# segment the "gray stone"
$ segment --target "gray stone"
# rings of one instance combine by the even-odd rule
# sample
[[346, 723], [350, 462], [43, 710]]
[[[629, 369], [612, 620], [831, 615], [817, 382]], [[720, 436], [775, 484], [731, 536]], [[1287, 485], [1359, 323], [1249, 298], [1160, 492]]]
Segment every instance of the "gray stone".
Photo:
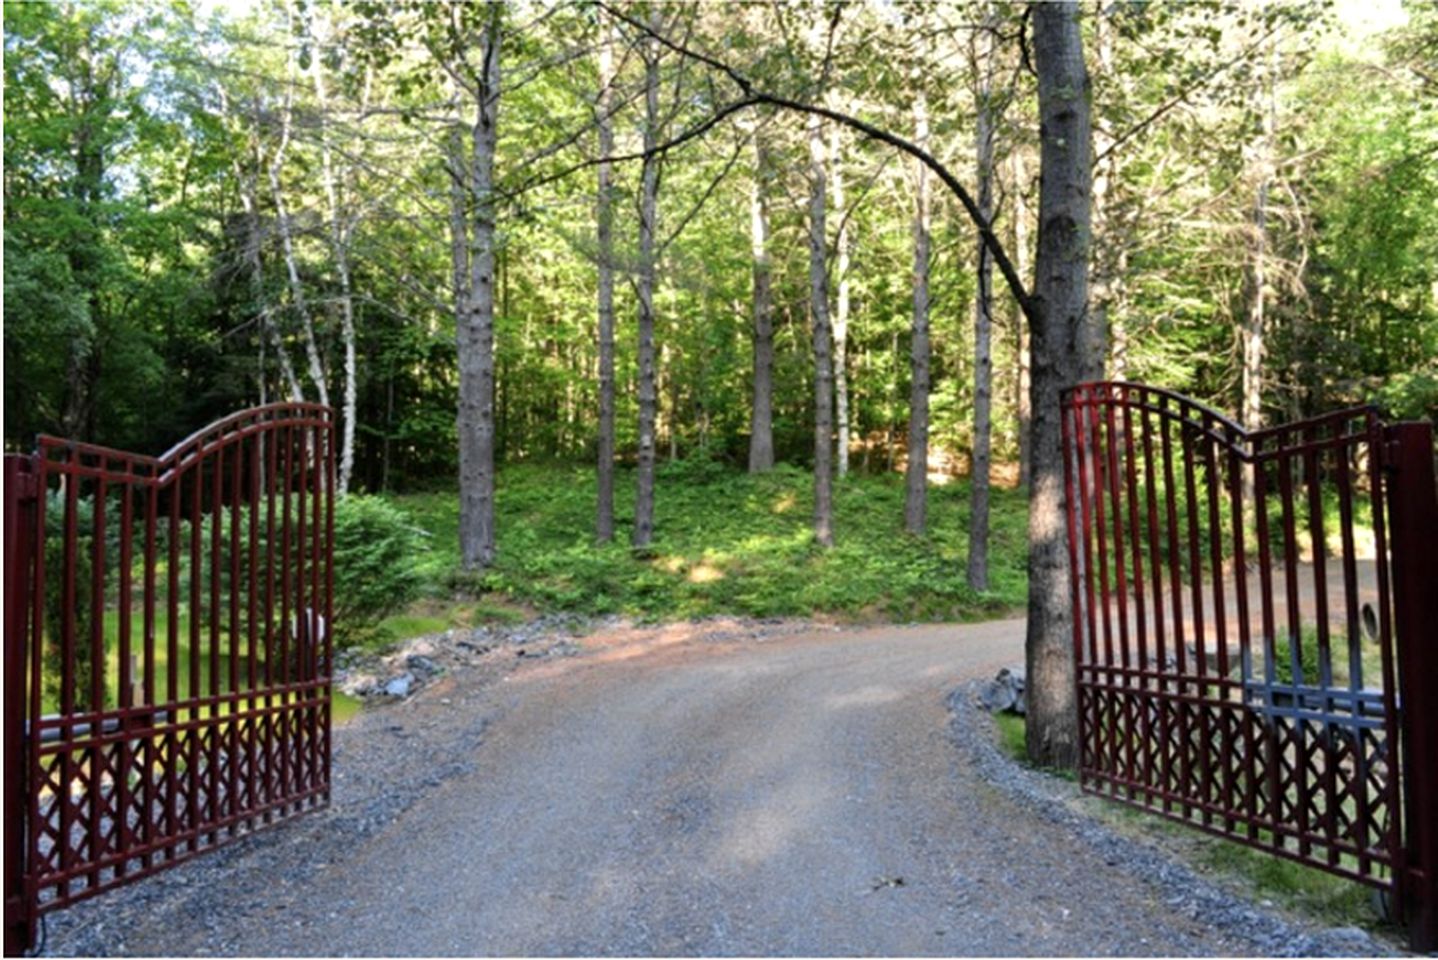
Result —
[[414, 674], [406, 672], [390, 679], [383, 685], [382, 692], [390, 697], [403, 698], [410, 695], [415, 680]]
[[410, 670], [427, 677], [431, 677], [442, 672], [444, 668], [430, 657], [417, 653], [409, 655], [406, 659], [406, 665]]
[[984, 684], [980, 692], [980, 702], [989, 712], [1008, 711], [1021, 715], [1026, 714], [1025, 683], [1025, 673], [1022, 667], [1001, 669], [995, 679]]
[[350, 696], [362, 696], [373, 692], [377, 683], [377, 679], [373, 674], [364, 672], [347, 673], [339, 682], [338, 686], [343, 693]]

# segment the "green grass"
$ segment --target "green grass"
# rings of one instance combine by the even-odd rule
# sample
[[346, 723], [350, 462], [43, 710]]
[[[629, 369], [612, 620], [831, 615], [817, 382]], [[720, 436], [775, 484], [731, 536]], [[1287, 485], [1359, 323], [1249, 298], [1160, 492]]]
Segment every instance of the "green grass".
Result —
[[992, 715], [998, 734], [1000, 748], [1013, 759], [1020, 762], [1027, 762], [1026, 741], [1026, 725], [1024, 717], [1006, 712], [1000, 712]]
[[1318, 918], [1332, 925], [1374, 926], [1379, 920], [1372, 907], [1370, 890], [1359, 884], [1312, 867], [1276, 857], [1237, 843], [1204, 836], [1195, 843], [1198, 861], [1205, 869], [1223, 876], [1240, 877], [1253, 893]]
[[[962, 481], [930, 489], [930, 535], [918, 539], [903, 532], [904, 487], [900, 475], [850, 476], [835, 483], [834, 548], [816, 547], [811, 534], [812, 475], [786, 466], [757, 478], [704, 461], [661, 466], [656, 495], [656, 537], [650, 549], [636, 553], [628, 545], [633, 513], [633, 472], [620, 470], [617, 480], [617, 537], [611, 545], [594, 543], [595, 484], [592, 468], [519, 465], [500, 470], [497, 494], [498, 558], [475, 582], [457, 578], [457, 497], [451, 491], [395, 497], [428, 535], [422, 565], [436, 598], [458, 585], [507, 603], [596, 615], [618, 613], [650, 621], [731, 613], [758, 617], [829, 615], [848, 620], [973, 620], [1004, 615], [1021, 608], [1026, 596], [1026, 507], [1022, 492], [996, 488], [992, 498], [989, 592], [977, 593], [964, 584], [968, 509], [968, 485]], [[421, 622], [391, 621], [394, 628], [435, 627], [449, 615], [437, 611]]]
[[484, 624], [511, 624], [523, 622], [528, 616], [525, 610], [497, 602], [447, 602], [431, 597], [418, 602], [402, 613], [386, 617], [379, 625], [365, 645], [372, 648], [381, 648], [401, 639], [438, 633], [457, 628], [469, 628]]
[[[200, 641], [199, 683], [192, 688], [190, 633], [187, 618], [183, 617], [178, 627], [176, 686], [178, 700], [208, 696], [211, 692], [211, 648], [209, 628], [202, 625]], [[105, 685], [108, 705], [119, 703], [120, 666], [120, 616], [117, 610], [106, 610], [103, 617], [106, 652]], [[157, 701], [168, 700], [169, 661], [167, 612], [162, 609], [155, 613], [154, 690]], [[144, 623], [143, 613], [133, 613], [130, 624], [130, 641], [137, 672], [131, 680], [142, 683]], [[222, 694], [232, 690], [229, 654], [230, 648], [228, 631], [219, 634], [219, 682], [213, 691]], [[332, 721], [337, 724], [348, 722], [361, 707], [360, 701], [335, 690], [332, 695]], [[47, 688], [42, 703], [42, 713], [58, 712], [58, 697], [56, 691]], [[241, 639], [239, 651], [239, 679], [243, 682], [247, 677], [247, 639]], [[262, 677], [263, 661], [257, 658], [256, 669], [257, 679]], [[246, 708], [248, 703], [238, 701], [237, 708]]]
[[[1214, 836], [1135, 807], [1094, 797], [1087, 797], [1090, 812], [1125, 834], [1161, 841], [1168, 848], [1178, 847], [1185, 858], [1201, 871], [1236, 886], [1251, 899], [1266, 899], [1329, 925], [1378, 926], [1382, 923], [1372, 907], [1370, 890], [1366, 886], [1304, 864], [1283, 859], [1245, 845]], [[1001, 712], [993, 716], [1000, 748], [1017, 762], [1027, 763], [1025, 718]], [[1045, 770], [1075, 781], [1074, 771]]]

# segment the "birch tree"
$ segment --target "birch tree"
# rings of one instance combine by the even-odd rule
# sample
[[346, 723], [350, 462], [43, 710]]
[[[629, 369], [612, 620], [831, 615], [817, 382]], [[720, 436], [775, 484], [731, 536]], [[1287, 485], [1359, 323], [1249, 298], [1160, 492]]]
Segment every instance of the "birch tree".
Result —
[[[320, 404], [330, 406], [330, 399], [327, 378], [316, 337], [313, 317], [300, 273], [295, 246], [293, 224], [286, 200], [282, 174], [293, 136], [294, 94], [298, 85], [297, 66], [294, 55], [287, 58], [287, 73], [279, 120], [279, 139], [267, 168], [272, 200], [275, 210], [275, 221], [288, 280], [293, 311], [299, 323], [308, 362], [308, 371]], [[292, 5], [286, 4], [286, 18], [292, 32], [295, 13]]]
[[[1276, 44], [1270, 39], [1266, 68], [1254, 94], [1256, 111], [1261, 118], [1260, 132], [1251, 147], [1251, 164], [1254, 187], [1247, 247], [1248, 258], [1247, 303], [1242, 330], [1241, 423], [1249, 430], [1260, 429], [1263, 421], [1263, 369], [1265, 353], [1265, 318], [1267, 302], [1269, 246], [1269, 198], [1274, 172], [1274, 152], [1277, 108], [1276, 79]], [[1251, 484], [1251, 471], [1246, 474], [1246, 483]]]
[[840, 125], [830, 125], [830, 170], [832, 205], [840, 220], [834, 241], [834, 277], [835, 299], [831, 330], [832, 334], [836, 432], [836, 469], [839, 476], [846, 476], [849, 470], [850, 432], [850, 399], [848, 369], [848, 352], [850, 309], [850, 214], [845, 189], [844, 138]]
[[[341, 416], [341, 439], [337, 481], [337, 493], [343, 497], [349, 490], [355, 455], [354, 447], [357, 410], [357, 367], [355, 322], [349, 252], [354, 226], [353, 213], [349, 207], [347, 185], [349, 178], [348, 164], [337, 172], [331, 144], [328, 90], [325, 75], [325, 56], [316, 54], [311, 59], [311, 75], [316, 99], [322, 185], [326, 208], [331, 256], [339, 286], [338, 297], [343, 355], [343, 396]], [[325, 18], [319, 21], [315, 42], [322, 49], [333, 40], [331, 23]], [[367, 73], [361, 104], [361, 113], [368, 105], [369, 78]]]

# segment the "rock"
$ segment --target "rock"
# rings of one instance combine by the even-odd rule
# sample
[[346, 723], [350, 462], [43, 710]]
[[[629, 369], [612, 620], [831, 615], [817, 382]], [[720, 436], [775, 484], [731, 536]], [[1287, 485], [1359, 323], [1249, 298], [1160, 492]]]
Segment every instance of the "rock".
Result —
[[1026, 713], [1025, 684], [1025, 674], [1022, 667], [1001, 669], [995, 679], [985, 684], [980, 692], [980, 701], [986, 710], [992, 712], [1009, 711], [1022, 716]]
[[443, 667], [428, 656], [417, 653], [411, 653], [406, 659], [406, 665], [410, 670], [429, 678], [444, 671]]
[[371, 673], [358, 672], [349, 674], [342, 679], [338, 688], [345, 694], [351, 696], [363, 696], [373, 691], [377, 684], [377, 678]]
[[1331, 955], [1364, 955], [1371, 954], [1376, 946], [1371, 936], [1364, 930], [1351, 926], [1329, 928], [1322, 935], [1324, 946]]
[[403, 698], [410, 695], [415, 679], [413, 674], [406, 672], [390, 679], [383, 685], [382, 692], [386, 695], [397, 698]]

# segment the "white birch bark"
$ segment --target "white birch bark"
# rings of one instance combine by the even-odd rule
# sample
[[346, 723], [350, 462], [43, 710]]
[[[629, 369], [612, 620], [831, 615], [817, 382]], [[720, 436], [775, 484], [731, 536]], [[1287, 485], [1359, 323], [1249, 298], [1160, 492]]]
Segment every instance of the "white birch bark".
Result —
[[[316, 55], [312, 59], [311, 71], [318, 111], [322, 185], [325, 198], [332, 258], [339, 283], [339, 300], [343, 357], [343, 393], [341, 417], [341, 439], [337, 483], [338, 496], [347, 495], [353, 470], [357, 399], [357, 368], [355, 323], [348, 250], [352, 227], [339, 180], [348, 179], [344, 173], [337, 176], [330, 141], [328, 93], [324, 75], [324, 57]], [[328, 30], [318, 30], [317, 40], [322, 44], [328, 37]]]
[[845, 476], [849, 469], [850, 427], [850, 404], [847, 363], [847, 337], [850, 315], [850, 247], [849, 212], [846, 208], [843, 156], [843, 134], [839, 125], [832, 125], [830, 135], [830, 170], [832, 205], [840, 220], [835, 242], [835, 306], [832, 323], [835, 408], [837, 440], [836, 470], [839, 476]]

